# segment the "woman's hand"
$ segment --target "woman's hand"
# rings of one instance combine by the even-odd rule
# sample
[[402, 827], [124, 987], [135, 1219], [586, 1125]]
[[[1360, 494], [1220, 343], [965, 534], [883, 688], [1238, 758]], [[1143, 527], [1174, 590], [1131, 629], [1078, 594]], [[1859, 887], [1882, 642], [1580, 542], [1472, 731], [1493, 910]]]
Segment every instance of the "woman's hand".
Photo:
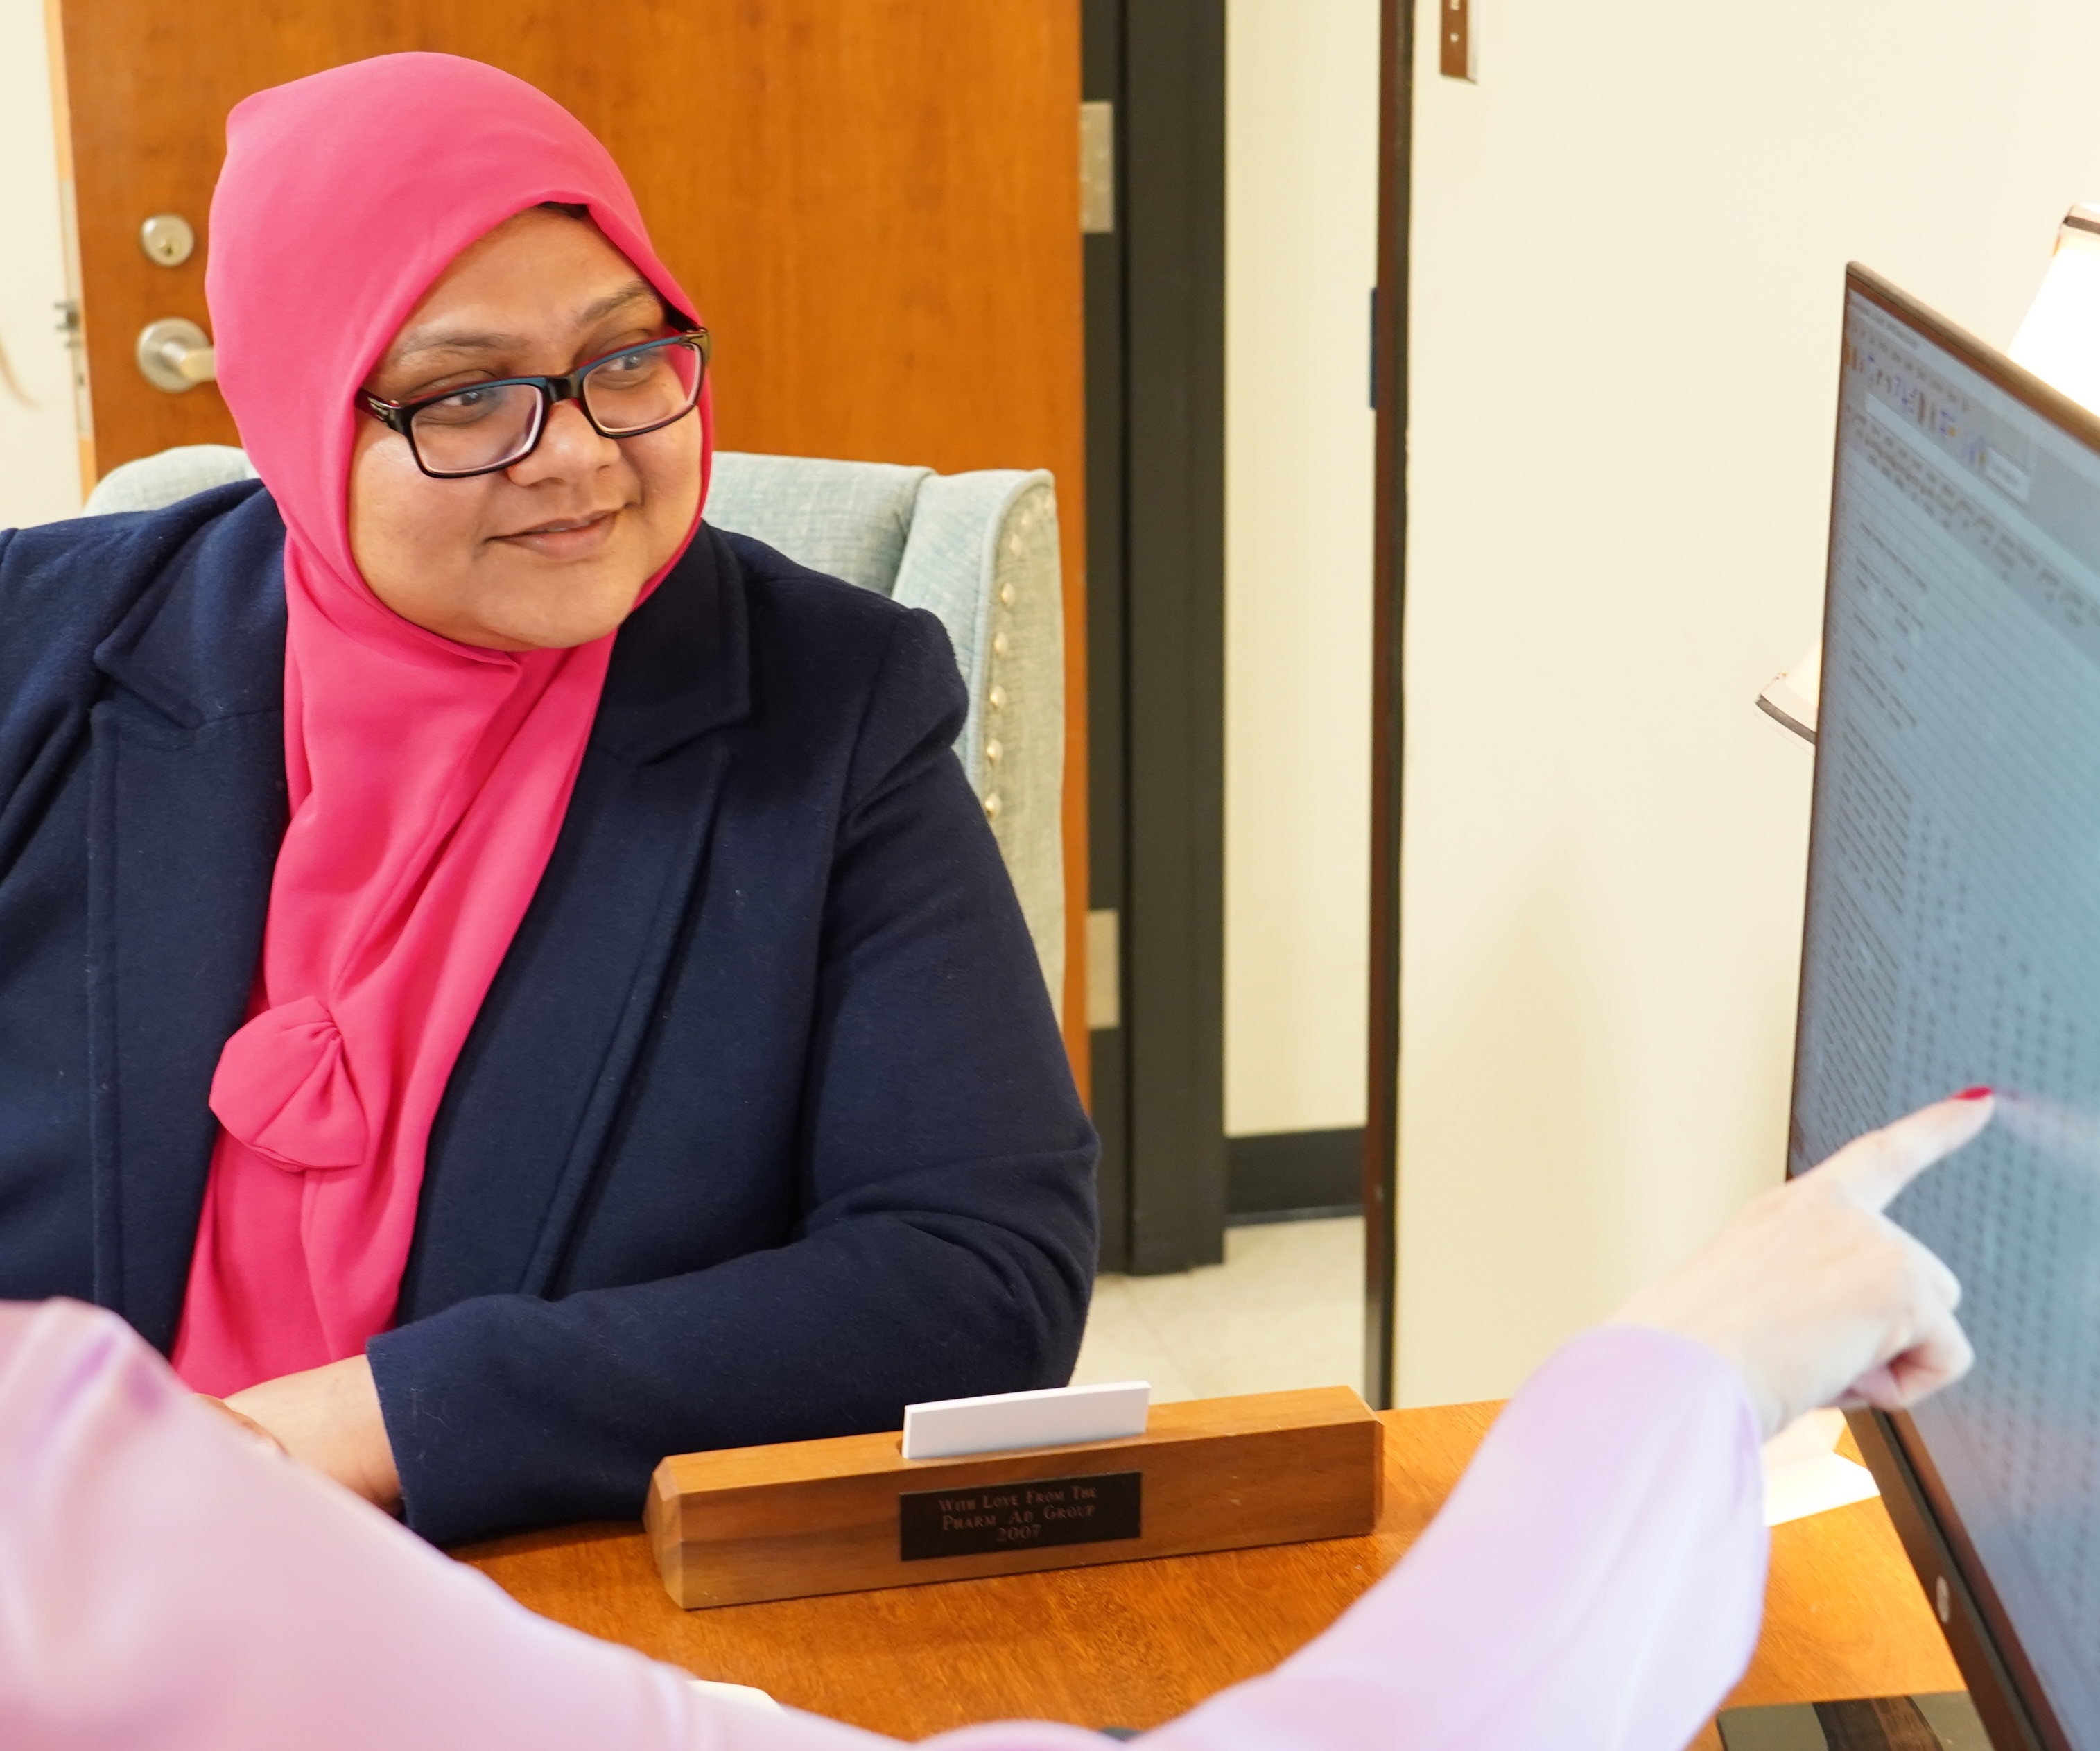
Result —
[[239, 1428], [258, 1445], [276, 1455], [285, 1456], [285, 1449], [276, 1436], [252, 1417], [235, 1408], [224, 1399], [205, 1394], [197, 1394], [197, 1400], [219, 1413]]
[[290, 1456], [391, 1513], [398, 1510], [402, 1492], [370, 1364], [360, 1355], [256, 1385], [225, 1400], [222, 1408], [258, 1430]]
[[1694, 1338], [1721, 1354], [1744, 1379], [1767, 1439], [1807, 1410], [1829, 1404], [1904, 1409], [1963, 1376], [1974, 1353], [1955, 1316], [1961, 1285], [1942, 1261], [1881, 1213], [1917, 1173], [1970, 1142], [1991, 1120], [1996, 1101], [1982, 1092], [1942, 1101], [1854, 1141], [1811, 1171], [1752, 1200], [1716, 1239], [1664, 1279], [1634, 1295], [1608, 1322], [1656, 1327]]

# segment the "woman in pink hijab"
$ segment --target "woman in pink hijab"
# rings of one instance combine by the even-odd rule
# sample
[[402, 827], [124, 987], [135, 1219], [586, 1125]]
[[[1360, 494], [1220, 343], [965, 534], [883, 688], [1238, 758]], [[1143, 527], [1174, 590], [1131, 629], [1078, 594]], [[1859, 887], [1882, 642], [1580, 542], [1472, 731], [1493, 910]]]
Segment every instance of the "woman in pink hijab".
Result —
[[551, 99], [479, 63], [410, 54], [355, 64], [247, 99], [231, 116], [206, 272], [221, 385], [260, 480], [152, 513], [0, 535], [0, 1297], [65, 1293], [121, 1311], [189, 1384], [434, 1539], [637, 1509], [664, 1453], [894, 1426], [906, 1401], [1062, 1383], [1078, 1347], [1094, 1261], [1093, 1148], [1016, 901], [951, 746], [964, 702], [940, 625], [702, 524], [710, 452], [709, 341], [604, 149]]
[[[1554, 1356], [1505, 1411], [1449, 1502], [1395, 1572], [1277, 1671], [1224, 1692], [1146, 1737], [1163, 1751], [1680, 1751], [1744, 1670], [1758, 1635], [1767, 1556], [1758, 1444], [1813, 1405], [1842, 1402], [1907, 1408], [1965, 1373], [1971, 1352], [1953, 1313], [1960, 1289], [1943, 1265], [1880, 1212], [1910, 1178], [1982, 1130], [1993, 1101], [1948, 1099], [1855, 1143], [1815, 1170], [1758, 1199], [1708, 1249]], [[0, 1742], [30, 1751], [270, 1751], [277, 1747], [506, 1751], [876, 1751], [892, 1742], [806, 1714], [761, 1714], [695, 1691], [681, 1672], [538, 1619], [340, 1491], [240, 1440], [107, 1316], [59, 1304], [0, 1308]], [[959, 1751], [1099, 1751], [1107, 1741], [1070, 1726], [1005, 1722], [929, 1741]]]

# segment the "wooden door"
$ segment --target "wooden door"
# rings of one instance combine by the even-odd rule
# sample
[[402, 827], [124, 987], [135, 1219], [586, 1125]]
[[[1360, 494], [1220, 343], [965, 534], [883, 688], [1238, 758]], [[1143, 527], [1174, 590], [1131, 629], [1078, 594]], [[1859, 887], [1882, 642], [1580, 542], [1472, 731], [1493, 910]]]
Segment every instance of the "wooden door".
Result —
[[[363, 56], [408, 49], [457, 52], [503, 67], [548, 91], [599, 135], [629, 176], [663, 258], [699, 300], [714, 337], [718, 442], [726, 449], [925, 464], [938, 470], [1048, 466], [1057, 480], [1065, 578], [1068, 738], [1064, 829], [1068, 915], [1065, 1026], [1084, 1082], [1086, 869], [1082, 273], [1077, 183], [1079, 0], [642, 0], [583, 11], [483, 0], [51, 0], [74, 192], [92, 427], [90, 472], [179, 444], [239, 441], [214, 386], [170, 396], [147, 383], [132, 356], [139, 329], [157, 316], [185, 316], [205, 327], [205, 221], [229, 108], [249, 92]], [[183, 266], [161, 267], [140, 246], [140, 223], [162, 211], [188, 218], [201, 241]]]

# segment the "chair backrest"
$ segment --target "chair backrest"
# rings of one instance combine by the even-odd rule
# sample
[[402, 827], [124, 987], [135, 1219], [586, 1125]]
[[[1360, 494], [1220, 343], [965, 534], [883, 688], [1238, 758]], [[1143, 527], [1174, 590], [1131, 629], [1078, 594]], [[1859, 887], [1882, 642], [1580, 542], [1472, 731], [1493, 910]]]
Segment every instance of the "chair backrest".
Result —
[[86, 498], [82, 515], [95, 515], [157, 510], [211, 488], [255, 477], [255, 472], [242, 449], [224, 444], [179, 446], [116, 467], [101, 477]]
[[[1061, 811], [1064, 753], [1063, 635], [1058, 529], [1052, 477], [1043, 471], [985, 471], [943, 477], [922, 467], [717, 452], [706, 513], [711, 524], [766, 542], [801, 564], [933, 612], [947, 629], [968, 694], [969, 714], [955, 750], [987, 815], [1022, 906], [1053, 1001], [1061, 1007], [1065, 945]], [[225, 445], [175, 448], [110, 471], [90, 493], [83, 515], [155, 509], [213, 486], [254, 476], [244, 452]]]
[[805, 564], [933, 612], [947, 629], [968, 692], [970, 711], [955, 750], [987, 814], [1020, 900], [1053, 999], [1061, 1009], [1066, 949], [1061, 815], [1064, 752], [1063, 631], [1058, 528], [1052, 476], [1042, 471], [981, 471], [943, 477], [924, 468], [719, 452], [706, 514], [717, 527], [754, 536]]
[[922, 467], [725, 452], [715, 456], [706, 509], [707, 520], [720, 528], [752, 536], [812, 568], [889, 596], [893, 594], [913, 521], [920, 488], [933, 471]]

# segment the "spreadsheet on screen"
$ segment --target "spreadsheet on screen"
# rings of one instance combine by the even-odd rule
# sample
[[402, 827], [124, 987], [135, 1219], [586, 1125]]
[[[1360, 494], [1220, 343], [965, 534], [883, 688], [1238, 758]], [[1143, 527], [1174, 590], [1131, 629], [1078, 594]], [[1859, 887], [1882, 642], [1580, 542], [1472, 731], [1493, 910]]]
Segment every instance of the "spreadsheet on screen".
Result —
[[1906, 1191], [1890, 1214], [1948, 1262], [1965, 1284], [1961, 1315], [1979, 1354], [1970, 1378], [1917, 1412], [1914, 1429], [2027, 1659], [2073, 1742], [2100, 1746], [2100, 458], [2080, 439], [1856, 288], [1848, 294], [1790, 1168], [1801, 1171], [1853, 1136], [1957, 1089], [1982, 1082], [2003, 1090], [1998, 1120], [1979, 1142]]

